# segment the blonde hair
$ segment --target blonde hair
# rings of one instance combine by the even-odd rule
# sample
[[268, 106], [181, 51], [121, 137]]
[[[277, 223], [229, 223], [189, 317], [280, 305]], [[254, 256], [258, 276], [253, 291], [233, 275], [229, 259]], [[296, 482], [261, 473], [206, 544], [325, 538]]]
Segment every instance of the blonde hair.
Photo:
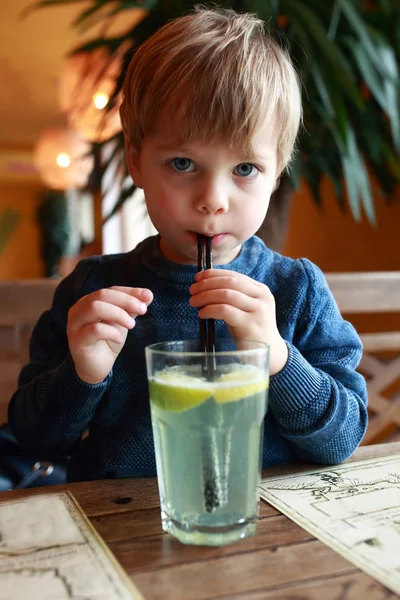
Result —
[[278, 137], [278, 164], [281, 171], [289, 164], [302, 116], [300, 85], [294, 68], [287, 53], [266, 33], [263, 21], [251, 14], [239, 14], [231, 10], [211, 10], [196, 6], [194, 12], [169, 22], [139, 46], [129, 65], [123, 88], [123, 101], [120, 111], [124, 134], [138, 151], [145, 136], [153, 134], [162, 126], [163, 134], [174, 135], [178, 131], [180, 144], [188, 140], [218, 138], [252, 156], [251, 139], [272, 116], [276, 118]]

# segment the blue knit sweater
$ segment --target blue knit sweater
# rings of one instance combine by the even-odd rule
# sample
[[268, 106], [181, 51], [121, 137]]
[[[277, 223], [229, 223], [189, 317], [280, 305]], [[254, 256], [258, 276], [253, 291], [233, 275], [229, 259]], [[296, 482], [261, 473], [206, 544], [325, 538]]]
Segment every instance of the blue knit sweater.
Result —
[[[179, 265], [166, 260], [158, 250], [158, 235], [145, 240], [129, 253], [96, 257], [81, 261], [71, 275], [62, 280], [55, 293], [52, 307], [42, 315], [33, 332], [30, 345], [30, 362], [21, 371], [17, 390], [9, 405], [9, 423], [19, 441], [27, 450], [44, 455], [71, 455], [67, 476], [70, 481], [116, 477], [155, 475], [156, 471], [145, 368], [144, 346], [160, 341], [198, 337], [197, 310], [189, 306], [189, 289], [197, 270], [196, 266]], [[219, 267], [234, 270], [266, 284], [275, 297], [278, 329], [290, 348], [288, 362], [281, 372], [270, 378], [269, 407], [264, 426], [263, 467], [293, 460], [309, 460], [325, 464], [340, 463], [353, 452], [361, 440], [367, 426], [366, 389], [364, 378], [355, 371], [361, 356], [361, 343], [351, 324], [343, 320], [320, 270], [306, 259], [293, 260], [268, 250], [259, 238], [253, 237], [243, 245], [240, 255], [230, 264]], [[146, 315], [138, 318], [134, 329], [129, 331], [126, 342], [111, 372], [103, 382], [93, 385], [82, 382], [75, 373], [66, 335], [67, 311], [80, 297], [101, 288], [113, 285], [144, 287], [152, 290], [154, 299]], [[225, 323], [216, 321], [216, 336], [220, 339], [228, 337]], [[90, 435], [82, 437], [87, 429]]]

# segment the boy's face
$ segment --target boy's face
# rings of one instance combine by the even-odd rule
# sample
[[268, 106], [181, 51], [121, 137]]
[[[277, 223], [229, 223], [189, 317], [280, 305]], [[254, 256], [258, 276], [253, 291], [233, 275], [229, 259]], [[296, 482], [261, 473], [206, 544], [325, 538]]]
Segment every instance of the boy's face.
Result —
[[277, 137], [274, 123], [270, 122], [253, 138], [252, 145], [254, 156], [249, 160], [240, 151], [232, 149], [221, 141], [192, 141], [179, 145], [172, 139], [168, 139], [160, 133], [144, 139], [140, 152], [135, 151], [128, 143], [128, 163], [131, 175], [136, 185], [144, 190], [149, 216], [161, 236], [160, 250], [167, 259], [182, 264], [197, 264], [197, 233], [212, 237], [213, 257], [214, 264], [228, 264], [238, 255], [242, 243], [251, 237], [260, 227], [265, 217], [277, 177]]

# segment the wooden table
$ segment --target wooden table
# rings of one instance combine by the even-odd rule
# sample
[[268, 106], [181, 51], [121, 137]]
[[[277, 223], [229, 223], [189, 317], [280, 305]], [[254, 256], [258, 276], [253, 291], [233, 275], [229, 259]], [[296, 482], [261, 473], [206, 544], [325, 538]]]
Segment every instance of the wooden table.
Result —
[[[34, 494], [68, 490], [72, 492], [93, 524], [147, 600], [269, 600], [293, 599], [312, 600], [385, 600], [398, 598], [397, 596], [266, 503], [261, 500], [260, 519], [256, 536], [222, 548], [184, 546], [161, 530], [159, 501], [156, 478], [95, 481], [21, 491], [0, 493], [0, 500], [15, 499]], [[400, 453], [400, 442], [359, 448], [348, 462], [392, 455]], [[306, 470], [297, 465], [265, 471], [264, 476]]]

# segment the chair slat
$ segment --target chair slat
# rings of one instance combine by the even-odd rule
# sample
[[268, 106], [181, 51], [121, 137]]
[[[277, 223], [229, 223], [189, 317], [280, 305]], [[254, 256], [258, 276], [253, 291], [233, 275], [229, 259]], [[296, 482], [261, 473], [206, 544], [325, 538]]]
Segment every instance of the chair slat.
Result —
[[0, 281], [0, 423], [5, 420], [8, 402], [17, 385], [17, 378], [21, 368], [29, 360], [28, 347], [31, 331], [41, 314], [51, 306], [53, 295], [59, 280], [51, 279], [31, 279], [33, 280]]
[[34, 279], [30, 280], [0, 281], [0, 325], [34, 325], [42, 312], [51, 306], [53, 295], [59, 280], [53, 279]]
[[353, 314], [380, 312], [395, 312], [400, 311], [400, 271], [390, 272], [366, 272], [344, 273], [327, 273], [326, 278], [330, 288], [342, 313]]
[[[371, 444], [394, 439], [400, 436], [400, 396], [398, 392], [400, 388], [400, 332], [394, 331], [374, 333], [364, 333], [360, 335], [364, 348], [364, 352], [360, 365], [360, 371], [367, 376], [368, 399], [369, 405], [369, 425], [362, 444]], [[326, 275], [329, 286], [342, 313], [347, 315], [369, 313], [395, 313], [400, 312], [400, 271], [395, 272], [331, 273]], [[396, 352], [398, 356], [391, 360], [383, 360], [376, 355], [384, 351]]]
[[364, 347], [364, 351], [368, 352], [391, 351], [391, 350], [395, 351], [400, 350], [400, 332], [386, 332], [382, 333], [361, 334], [360, 337], [362, 341]]

